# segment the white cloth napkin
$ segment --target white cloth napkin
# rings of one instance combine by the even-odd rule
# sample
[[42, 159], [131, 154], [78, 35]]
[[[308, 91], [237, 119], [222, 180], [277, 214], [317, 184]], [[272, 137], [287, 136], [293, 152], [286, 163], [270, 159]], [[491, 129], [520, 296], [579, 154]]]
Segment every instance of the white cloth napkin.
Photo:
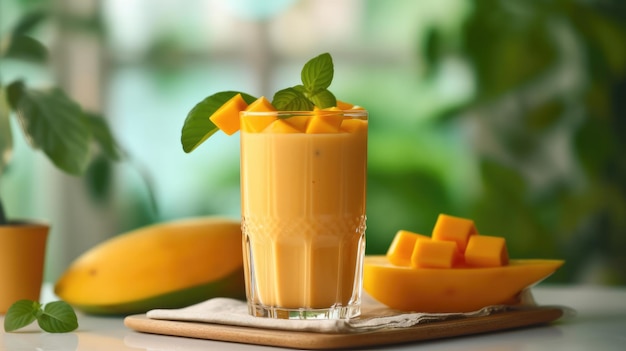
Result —
[[[406, 328], [422, 323], [457, 318], [483, 316], [508, 309], [511, 306], [491, 306], [469, 313], [404, 313], [392, 310], [375, 301], [370, 297], [364, 295], [363, 312], [359, 317], [350, 319], [336, 320], [292, 320], [254, 317], [249, 314], [246, 302], [228, 298], [215, 298], [180, 309], [156, 309], [148, 312], [147, 317], [152, 319], [197, 322], [252, 327], [258, 328], [327, 333], [349, 333], [369, 331], [384, 328]], [[536, 305], [529, 290], [523, 294], [522, 306]]]

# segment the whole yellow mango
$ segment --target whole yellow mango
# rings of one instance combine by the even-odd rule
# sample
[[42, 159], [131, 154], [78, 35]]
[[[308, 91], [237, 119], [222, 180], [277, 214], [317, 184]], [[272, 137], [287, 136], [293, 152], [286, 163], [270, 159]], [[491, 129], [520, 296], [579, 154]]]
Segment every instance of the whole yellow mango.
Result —
[[167, 222], [148, 226], [114, 237], [90, 249], [75, 260], [55, 284], [55, 294], [70, 304], [85, 312], [97, 314], [123, 314], [142, 313], [155, 308], [175, 308], [187, 306], [217, 296], [245, 299], [241, 229], [239, 221], [217, 217], [201, 217]]

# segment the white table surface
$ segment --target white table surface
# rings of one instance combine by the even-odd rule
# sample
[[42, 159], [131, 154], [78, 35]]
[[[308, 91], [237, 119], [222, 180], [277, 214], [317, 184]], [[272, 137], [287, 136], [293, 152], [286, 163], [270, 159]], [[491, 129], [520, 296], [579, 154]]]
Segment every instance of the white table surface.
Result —
[[[561, 350], [574, 351], [599, 351], [626, 350], [626, 287], [574, 286], [553, 286], [540, 284], [532, 290], [539, 305], [564, 305], [576, 310], [575, 316], [563, 318], [549, 325], [501, 332], [447, 339], [388, 346], [375, 348], [381, 350], [417, 350], [440, 351], [444, 350], [483, 351], [557, 351]], [[279, 348], [138, 333], [124, 326], [122, 317], [106, 317], [86, 315], [78, 312], [79, 327], [75, 332], [60, 334], [51, 334], [40, 331], [36, 323], [17, 332], [0, 334], [0, 350], [13, 351], [65, 351], [78, 350], [83, 351], [149, 350], [154, 351], [225, 350], [286, 350]], [[49, 287], [44, 288], [43, 302], [53, 300]], [[4, 317], [0, 315], [0, 323], [4, 322]]]

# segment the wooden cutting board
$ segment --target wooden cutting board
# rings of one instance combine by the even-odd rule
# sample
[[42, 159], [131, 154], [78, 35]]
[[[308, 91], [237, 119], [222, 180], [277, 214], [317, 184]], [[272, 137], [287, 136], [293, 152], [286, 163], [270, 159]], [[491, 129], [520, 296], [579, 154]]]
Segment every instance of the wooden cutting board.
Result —
[[462, 318], [442, 321], [422, 323], [412, 327], [383, 329], [354, 333], [323, 333], [265, 329], [216, 324], [149, 319], [144, 315], [134, 315], [126, 317], [124, 322], [127, 327], [139, 332], [251, 344], [303, 349], [337, 349], [359, 347], [366, 347], [422, 341], [491, 332], [545, 324], [555, 321], [563, 315], [563, 309], [555, 307], [533, 307], [527, 309], [494, 313], [487, 316]]

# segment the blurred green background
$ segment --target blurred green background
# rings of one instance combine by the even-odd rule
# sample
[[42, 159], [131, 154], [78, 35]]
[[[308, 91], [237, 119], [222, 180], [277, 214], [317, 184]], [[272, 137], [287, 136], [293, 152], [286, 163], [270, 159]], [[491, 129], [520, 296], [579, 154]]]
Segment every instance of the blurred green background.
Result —
[[0, 0], [0, 30], [4, 33], [33, 10], [43, 10], [47, 19], [30, 33], [51, 48], [50, 65], [43, 67], [9, 59], [0, 60], [1, 83], [20, 77], [35, 83], [58, 83], [86, 109], [104, 114], [131, 161], [113, 164], [97, 157], [84, 179], [61, 174], [41, 154], [26, 148], [25, 141], [16, 136], [13, 161], [0, 180], [0, 192], [10, 217], [43, 218], [52, 224], [46, 276], [51, 282], [83, 251], [107, 238], [149, 223], [201, 215], [239, 216], [238, 136], [216, 135], [191, 154], [183, 153], [179, 134], [187, 112], [204, 97], [223, 90], [238, 90], [271, 97], [276, 90], [299, 83], [299, 70], [306, 60], [325, 51], [333, 54], [336, 75], [330, 88], [339, 99], [367, 107], [370, 113], [367, 254], [382, 254], [399, 228], [429, 234], [440, 212], [474, 219], [480, 233], [506, 237], [512, 258], [562, 258], [568, 263], [548, 280], [557, 283], [626, 284], [626, 111], [626, 3], [618, 0], [437, 1], [327, 0], [196, 0], [72, 1]]

